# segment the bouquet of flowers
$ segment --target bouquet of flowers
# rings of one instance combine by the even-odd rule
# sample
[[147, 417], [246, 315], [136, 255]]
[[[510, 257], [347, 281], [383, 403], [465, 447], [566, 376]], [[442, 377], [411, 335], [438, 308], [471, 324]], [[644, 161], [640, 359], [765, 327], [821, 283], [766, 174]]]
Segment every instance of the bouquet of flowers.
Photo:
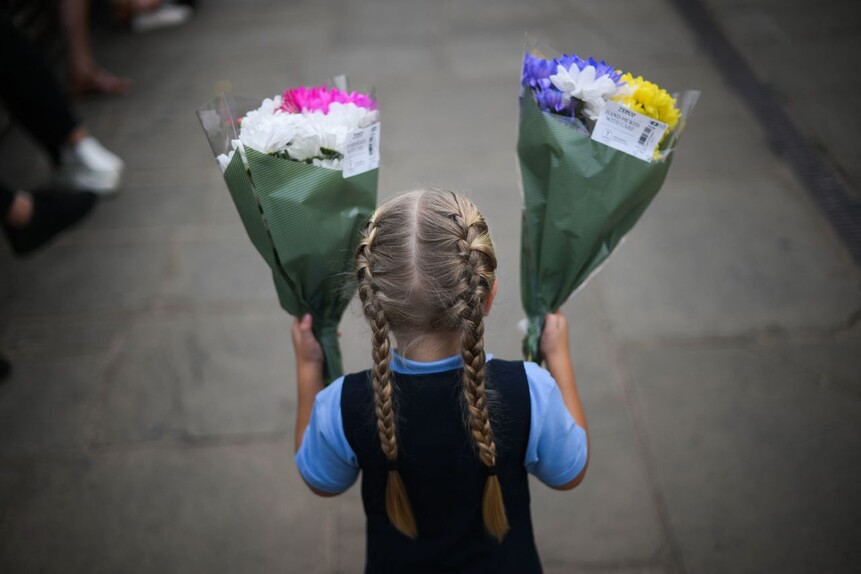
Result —
[[653, 83], [590, 58], [584, 59], [572, 54], [549, 57], [543, 54], [552, 51], [529, 47], [524, 57], [521, 84], [519, 135], [517, 148], [524, 200], [521, 243], [521, 300], [528, 317], [523, 349], [526, 359], [540, 361], [539, 343], [545, 313], [558, 309], [603, 263], [638, 220], [661, 187], [668, 170], [676, 144], [700, 92], [692, 91], [671, 95]]
[[280, 305], [294, 317], [310, 312], [314, 318], [314, 331], [325, 355], [324, 378], [327, 384], [343, 372], [337, 337], [337, 327], [353, 293], [352, 268], [361, 226], [368, 220], [376, 206], [379, 153], [379, 114], [375, 101], [367, 94], [326, 87], [299, 87], [262, 101], [221, 95], [199, 109], [197, 113], [249, 237], [271, 269]]

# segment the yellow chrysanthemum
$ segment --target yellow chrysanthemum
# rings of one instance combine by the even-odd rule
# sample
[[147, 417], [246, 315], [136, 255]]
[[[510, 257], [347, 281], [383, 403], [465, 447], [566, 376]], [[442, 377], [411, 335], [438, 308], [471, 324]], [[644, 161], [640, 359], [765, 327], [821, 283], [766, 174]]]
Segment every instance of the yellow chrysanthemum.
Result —
[[668, 125], [667, 134], [675, 129], [681, 117], [681, 113], [676, 106], [676, 100], [665, 90], [653, 83], [645, 80], [640, 76], [635, 78], [629, 73], [625, 73], [620, 80], [626, 84], [622, 94], [613, 98], [617, 102], [635, 111], [662, 122]]

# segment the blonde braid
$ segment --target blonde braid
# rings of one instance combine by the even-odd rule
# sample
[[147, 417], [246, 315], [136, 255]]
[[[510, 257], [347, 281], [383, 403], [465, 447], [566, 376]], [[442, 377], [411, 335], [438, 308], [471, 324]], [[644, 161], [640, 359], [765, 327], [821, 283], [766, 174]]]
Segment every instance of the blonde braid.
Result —
[[394, 387], [390, 368], [391, 352], [388, 322], [386, 316], [378, 302], [371, 270], [372, 262], [371, 252], [377, 229], [374, 218], [368, 224], [358, 248], [356, 263], [357, 282], [364, 312], [370, 323], [372, 330], [372, 355], [374, 363], [372, 371], [372, 381], [377, 425], [381, 447], [388, 461], [388, 469], [386, 487], [386, 505], [387, 515], [395, 528], [410, 538], [417, 537], [417, 526], [404, 484], [397, 468], [398, 448], [393, 401]]
[[489, 533], [501, 542], [509, 528], [500, 484], [496, 472], [496, 449], [489, 414], [486, 390], [486, 358], [484, 348], [484, 306], [491, 289], [496, 261], [486, 224], [473, 205], [455, 196], [461, 212], [454, 215], [454, 219], [460, 226], [462, 234], [458, 242], [458, 248], [463, 261], [463, 288], [458, 304], [452, 308], [460, 312], [461, 335], [461, 352], [463, 360], [463, 382], [470, 429], [481, 461], [488, 473], [484, 491], [482, 507], [485, 526]]

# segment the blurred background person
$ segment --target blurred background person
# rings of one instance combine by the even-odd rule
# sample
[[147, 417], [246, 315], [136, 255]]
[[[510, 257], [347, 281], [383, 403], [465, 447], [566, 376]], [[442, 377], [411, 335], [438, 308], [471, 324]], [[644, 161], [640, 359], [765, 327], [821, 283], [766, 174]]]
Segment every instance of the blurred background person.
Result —
[[102, 146], [86, 129], [70, 108], [69, 103], [47, 67], [30, 43], [14, 25], [6, 5], [0, 7], [0, 100], [12, 118], [37, 141], [50, 157], [55, 167], [54, 185], [75, 190], [87, 190], [107, 195], [116, 193], [120, 186], [124, 163], [120, 158]]
[[[122, 95], [129, 93], [132, 83], [129, 78], [118, 76], [100, 66], [93, 55], [90, 28], [91, 7], [90, 0], [61, 0], [59, 8], [60, 23], [67, 43], [68, 57], [69, 93], [74, 96], [93, 94]], [[194, 14], [193, 4], [179, 4], [167, 3], [162, 0], [112, 0], [109, 5], [113, 20], [117, 25], [126, 26], [133, 32], [146, 32], [185, 24]]]
[[[131, 79], [117, 76], [97, 64], [92, 53], [89, 25], [90, 13], [90, 0], [61, 0], [59, 8], [61, 26], [67, 42], [68, 56], [69, 91], [72, 95], [99, 94], [127, 94], [131, 86]], [[135, 0], [139, 4], [157, 4], [159, 0]], [[127, 4], [131, 5], [133, 0], [128, 0]]]

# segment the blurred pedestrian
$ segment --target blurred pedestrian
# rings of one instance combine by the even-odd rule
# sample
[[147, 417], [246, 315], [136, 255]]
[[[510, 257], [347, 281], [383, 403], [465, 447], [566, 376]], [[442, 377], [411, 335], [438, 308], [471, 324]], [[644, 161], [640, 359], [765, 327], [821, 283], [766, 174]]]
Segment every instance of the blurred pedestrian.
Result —
[[119, 189], [124, 164], [120, 158], [102, 146], [73, 114], [66, 98], [49, 71], [27, 40], [14, 25], [5, 6], [0, 6], [0, 99], [14, 119], [42, 145], [56, 167], [54, 181], [56, 185], [75, 190], [88, 190], [103, 194], [113, 194]]
[[16, 191], [0, 184], [0, 224], [12, 250], [18, 255], [25, 255], [35, 251], [47, 243], [57, 234], [78, 222], [94, 207], [97, 196], [93, 192], [67, 192], [45, 191], [29, 192], [21, 190]]
[[[6, 5], [0, 5], [0, 100], [14, 119], [39, 142], [51, 158], [56, 168], [51, 191], [32, 192], [12, 189], [0, 184], [0, 226], [13, 252], [19, 256], [31, 254], [47, 244], [58, 234], [77, 223], [94, 208], [97, 194], [114, 194], [119, 187], [124, 164], [120, 158], [106, 149], [90, 135], [71, 111], [67, 100], [47, 68], [28, 41], [14, 25]], [[0, 380], [7, 379], [12, 369], [8, 361], [0, 355]]]
[[99, 94], [127, 94], [131, 86], [131, 80], [117, 76], [101, 67], [95, 60], [92, 52], [89, 25], [90, 17], [90, 0], [60, 0], [60, 21], [67, 41], [69, 61], [69, 90], [72, 95]]

